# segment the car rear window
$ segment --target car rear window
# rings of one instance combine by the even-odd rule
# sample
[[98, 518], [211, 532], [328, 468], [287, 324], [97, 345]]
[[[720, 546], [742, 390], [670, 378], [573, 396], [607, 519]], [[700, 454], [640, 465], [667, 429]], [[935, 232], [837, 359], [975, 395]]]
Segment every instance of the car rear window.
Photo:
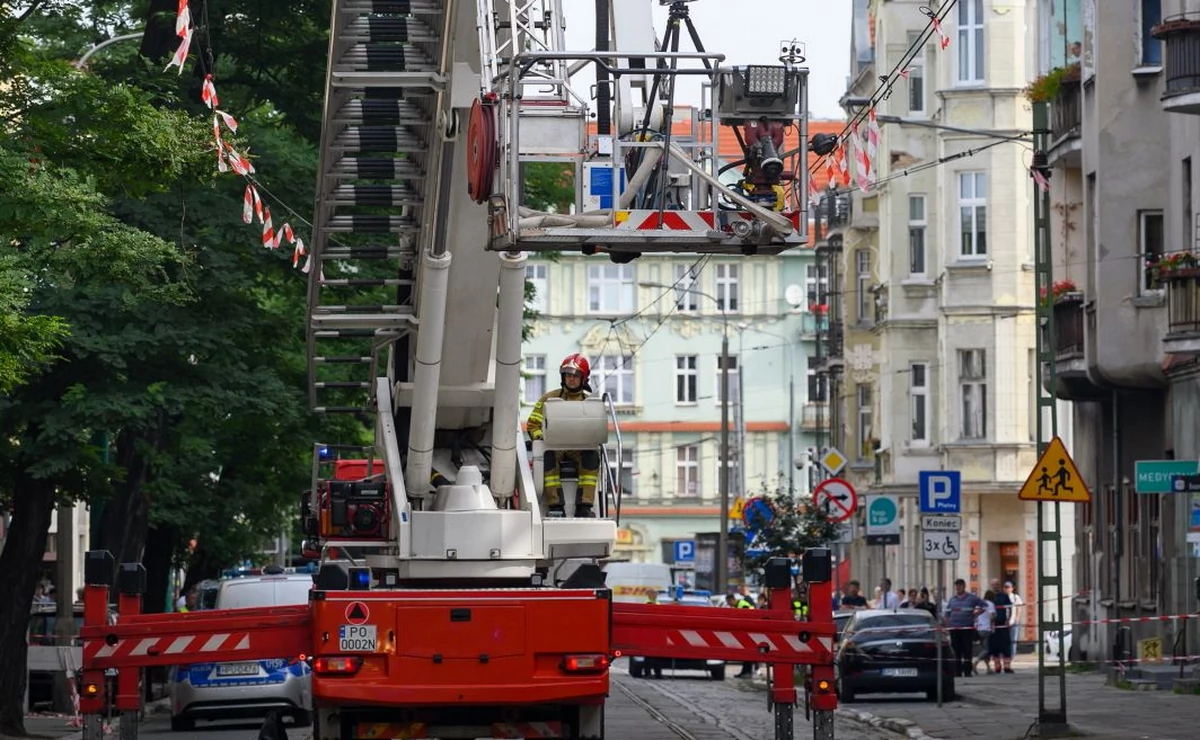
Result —
[[919, 636], [931, 629], [934, 624], [932, 616], [927, 614], [886, 614], [856, 619], [852, 628], [854, 633], [869, 636], [881, 635], [886, 637], [905, 636]]
[[309, 578], [282, 578], [242, 582], [232, 581], [225, 583], [218, 596], [217, 605], [219, 609], [230, 609], [307, 604], [312, 584]]

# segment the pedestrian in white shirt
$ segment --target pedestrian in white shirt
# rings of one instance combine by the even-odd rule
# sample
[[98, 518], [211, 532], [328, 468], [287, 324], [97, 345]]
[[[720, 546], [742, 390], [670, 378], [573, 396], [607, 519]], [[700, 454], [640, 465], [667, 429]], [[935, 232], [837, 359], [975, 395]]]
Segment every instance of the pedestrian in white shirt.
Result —
[[1026, 615], [1025, 603], [1020, 595], [1015, 592], [1014, 584], [1010, 581], [1004, 583], [1004, 591], [1009, 597], [1013, 604], [1010, 622], [1010, 634], [1012, 642], [1012, 654], [1014, 657], [1017, 653], [1017, 646], [1020, 635], [1023, 633]]
[[883, 578], [880, 583], [879, 588], [881, 592], [879, 600], [878, 608], [885, 609], [894, 609], [899, 608], [900, 601], [898, 595], [892, 588], [892, 582], [887, 578]]

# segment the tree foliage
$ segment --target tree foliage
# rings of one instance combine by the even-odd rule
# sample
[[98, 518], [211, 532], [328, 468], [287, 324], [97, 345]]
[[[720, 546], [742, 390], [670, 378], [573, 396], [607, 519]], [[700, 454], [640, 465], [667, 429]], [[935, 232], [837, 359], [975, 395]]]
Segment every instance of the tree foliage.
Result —
[[837, 524], [830, 522], [825, 513], [813, 505], [811, 496], [801, 496], [780, 487], [771, 490], [764, 484], [759, 496], [768, 503], [773, 514], [768, 521], [751, 522], [757, 534], [740, 555], [743, 573], [753, 573], [761, 577], [769, 560], [774, 557], [799, 558], [806, 549], [826, 545], [836, 539], [838, 532]]

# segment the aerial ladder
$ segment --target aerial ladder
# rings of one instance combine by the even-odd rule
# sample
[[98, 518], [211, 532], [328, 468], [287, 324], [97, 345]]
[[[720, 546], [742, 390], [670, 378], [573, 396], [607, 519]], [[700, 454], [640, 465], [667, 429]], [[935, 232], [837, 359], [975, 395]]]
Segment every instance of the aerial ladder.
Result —
[[[603, 738], [610, 663], [624, 653], [765, 663], [774, 667], [769, 699], [779, 740], [792, 739], [794, 706], [811, 711], [816, 740], [834, 737], [832, 576], [827, 549], [804, 553], [811, 619], [799, 622], [791, 611], [791, 562], [777, 558], [766, 571], [772, 609], [751, 611], [613, 603], [599, 564], [612, 554], [619, 516], [620, 431], [611, 399], [602, 393], [582, 402], [547, 403], [541, 443], [522, 444], [518, 397], [526, 253], [568, 249], [618, 264], [655, 252], [769, 256], [806, 243], [806, 71], [798, 44], [782, 42], [778, 65], [725, 67], [723, 56], [704, 49], [683, 0], [668, 2], [668, 26], [661, 39], [655, 34], [651, 0], [597, 0], [597, 46], [580, 52], [567, 49], [562, 0], [334, 0], [308, 295], [309, 401], [315, 412], [354, 413], [374, 421], [375, 442], [365, 455], [343, 453], [333, 444], [314, 444], [311, 488], [300, 502], [306, 552], [322, 559], [307, 606], [158, 615], [140, 614], [145, 571], [98, 551], [87, 554], [82, 708], [86, 740], [98, 740], [106, 670], [116, 670], [116, 705], [136, 717], [140, 668], [178, 664], [287, 658], [311, 667], [315, 740], [388, 740], [401, 737], [526, 737]], [[603, 459], [596, 518], [547, 517], [541, 492], [541, 460], [546, 450], [593, 448]], [[566, 213], [541, 212], [523, 203], [525, 171], [535, 163], [553, 163], [574, 173], [577, 206]], [[676, 81], [699, 76], [706, 103], [689, 112], [688, 136], [677, 135]], [[726, 163], [718, 157], [717, 133], [723, 125], [735, 130], [742, 156]], [[109, 592], [115, 585], [119, 609], [115, 621], [108, 618]], [[807, 667], [801, 694], [794, 681], [795, 666]], [[595, 85], [581, 90], [578, 79], [592, 69]], [[679, 51], [686, 31], [695, 50]]]

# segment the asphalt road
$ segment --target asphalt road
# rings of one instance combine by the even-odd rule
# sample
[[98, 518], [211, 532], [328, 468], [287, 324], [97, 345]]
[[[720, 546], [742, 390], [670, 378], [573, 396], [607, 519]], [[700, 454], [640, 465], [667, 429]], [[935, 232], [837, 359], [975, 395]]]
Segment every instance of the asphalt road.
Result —
[[[731, 678], [714, 682], [702, 673], [682, 671], [667, 674], [663, 679], [636, 679], [629, 677], [621, 660], [614, 669], [606, 722], [609, 736], [626, 740], [770, 740], [773, 736], [773, 717], [767, 707], [765, 694], [742, 679]], [[261, 721], [198, 721], [195, 729], [187, 732], [171, 732], [168, 713], [150, 713], [140, 728], [139, 740], [257, 740]], [[838, 718], [835, 724], [837, 740], [883, 740], [900, 737], [881, 730]], [[809, 740], [813, 733], [800, 708], [795, 715], [795, 740]], [[310, 727], [297, 727], [285, 720], [286, 740], [310, 740]]]

